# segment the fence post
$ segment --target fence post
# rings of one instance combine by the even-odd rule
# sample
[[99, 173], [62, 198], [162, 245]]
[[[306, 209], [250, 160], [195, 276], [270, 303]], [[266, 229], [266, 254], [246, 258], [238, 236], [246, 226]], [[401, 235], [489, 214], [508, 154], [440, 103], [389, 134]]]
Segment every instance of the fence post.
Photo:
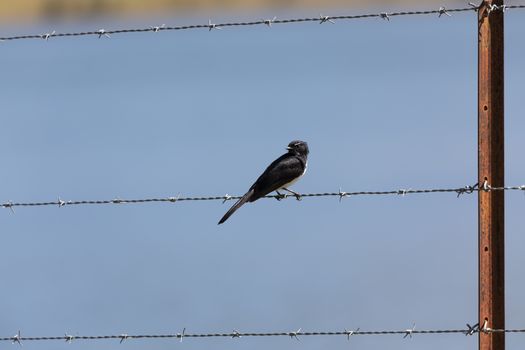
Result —
[[[486, 0], [480, 6], [478, 12], [478, 167], [478, 175], [480, 190], [478, 195], [479, 235], [479, 322], [480, 328], [505, 329], [504, 263], [504, 191], [490, 191], [484, 184], [495, 187], [504, 186], [504, 21], [503, 0]], [[505, 333], [487, 333], [480, 331], [479, 336], [479, 350], [503, 350], [505, 346]]]

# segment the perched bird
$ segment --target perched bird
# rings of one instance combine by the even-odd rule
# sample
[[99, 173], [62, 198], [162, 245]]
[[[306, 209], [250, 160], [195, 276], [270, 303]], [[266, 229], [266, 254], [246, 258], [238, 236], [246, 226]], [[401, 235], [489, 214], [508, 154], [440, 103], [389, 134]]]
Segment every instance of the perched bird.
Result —
[[281, 195], [278, 190], [282, 189], [294, 194], [299, 200], [301, 195], [287, 188], [296, 182], [306, 171], [307, 167], [307, 156], [309, 152], [308, 146], [306, 142], [298, 140], [293, 140], [287, 147], [288, 152], [281, 156], [269, 165], [266, 169], [250, 188], [247, 193], [232, 206], [221, 219], [217, 224], [222, 224], [238, 209], [246, 202], [253, 202], [262, 197], [274, 191]]

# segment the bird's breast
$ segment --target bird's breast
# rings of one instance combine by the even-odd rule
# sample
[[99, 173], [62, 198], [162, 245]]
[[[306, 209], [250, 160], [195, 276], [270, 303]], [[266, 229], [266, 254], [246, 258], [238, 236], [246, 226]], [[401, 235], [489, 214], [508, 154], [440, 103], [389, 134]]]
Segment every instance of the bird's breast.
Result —
[[306, 172], [307, 168], [307, 163], [305, 163], [305, 167], [304, 170], [301, 175], [300, 175], [291, 181], [285, 184], [281, 187], [278, 189], [286, 188], [292, 185], [298, 181]]

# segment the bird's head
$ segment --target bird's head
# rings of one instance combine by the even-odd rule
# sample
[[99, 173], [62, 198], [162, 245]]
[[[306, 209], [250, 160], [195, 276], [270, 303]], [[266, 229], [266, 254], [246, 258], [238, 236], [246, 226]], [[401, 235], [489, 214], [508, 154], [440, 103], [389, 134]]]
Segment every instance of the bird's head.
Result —
[[293, 140], [295, 141], [290, 142], [288, 146], [287, 145], [287, 150], [291, 153], [299, 155], [304, 155], [304, 156], [308, 155], [309, 151], [307, 143], [303, 141], [297, 140]]

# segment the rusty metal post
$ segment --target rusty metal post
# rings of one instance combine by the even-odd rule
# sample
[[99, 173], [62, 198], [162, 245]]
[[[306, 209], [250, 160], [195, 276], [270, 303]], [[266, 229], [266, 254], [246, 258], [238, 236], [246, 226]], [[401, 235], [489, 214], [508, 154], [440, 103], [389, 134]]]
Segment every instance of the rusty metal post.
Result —
[[[480, 189], [485, 183], [491, 186], [504, 186], [504, 17], [503, 8], [498, 6], [503, 5], [503, 0], [486, 0], [480, 6], [478, 12], [478, 173]], [[497, 329], [505, 329], [504, 260], [504, 191], [488, 191], [480, 190], [478, 198], [479, 232], [479, 323], [481, 330], [485, 323], [487, 328]], [[489, 333], [479, 332], [479, 350], [503, 350], [505, 346], [505, 333]]]

